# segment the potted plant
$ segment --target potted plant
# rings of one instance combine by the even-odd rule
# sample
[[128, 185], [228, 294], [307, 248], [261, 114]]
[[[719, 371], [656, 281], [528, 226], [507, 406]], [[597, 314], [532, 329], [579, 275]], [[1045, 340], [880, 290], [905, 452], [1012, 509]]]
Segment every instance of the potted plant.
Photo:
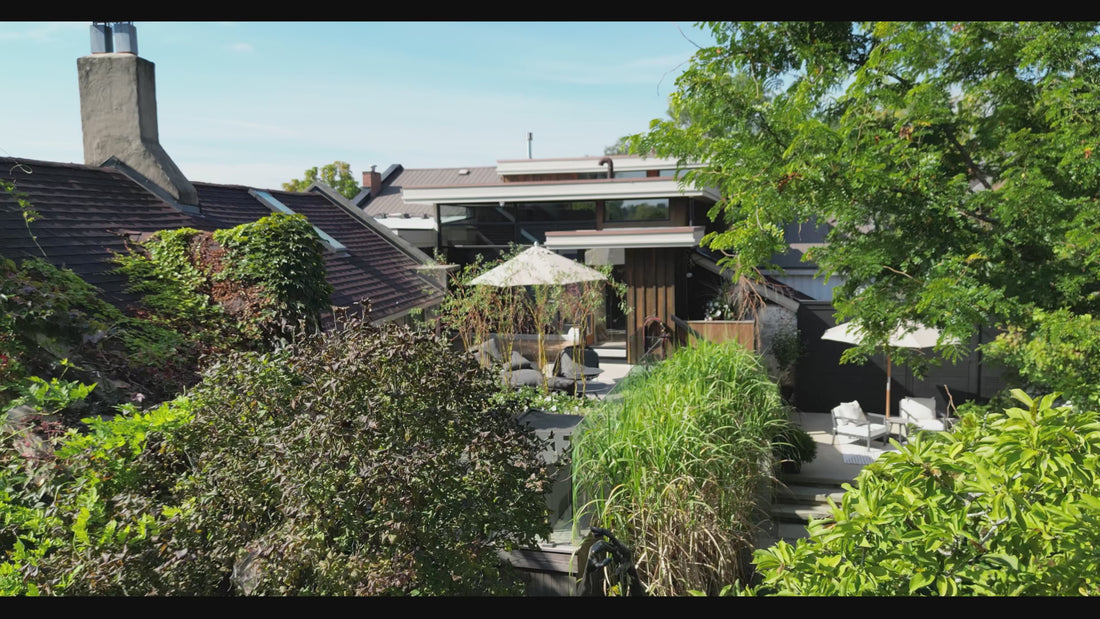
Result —
[[804, 430], [795, 424], [787, 424], [777, 435], [772, 438], [772, 452], [776, 462], [784, 473], [799, 473], [803, 463], [810, 462], [816, 457], [816, 441]]

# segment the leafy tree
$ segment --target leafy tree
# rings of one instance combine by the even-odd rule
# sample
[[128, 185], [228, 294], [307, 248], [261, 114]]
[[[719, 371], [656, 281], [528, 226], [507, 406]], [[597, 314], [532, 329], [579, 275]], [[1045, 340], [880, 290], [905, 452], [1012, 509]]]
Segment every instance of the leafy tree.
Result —
[[295, 179], [282, 185], [284, 190], [301, 192], [306, 190], [312, 183], [317, 182], [323, 183], [334, 189], [349, 200], [354, 197], [360, 192], [360, 183], [354, 176], [348, 163], [341, 161], [336, 161], [320, 168], [316, 167], [305, 170], [303, 180]]
[[1056, 396], [1033, 399], [1016, 389], [1012, 394], [1023, 405], [985, 416], [964, 415], [960, 427], [952, 433], [922, 433], [896, 453], [888, 453], [861, 472], [856, 489], [849, 488], [829, 519], [810, 522], [810, 537], [793, 547], [784, 542], [755, 554], [755, 563], [764, 581], [757, 593], [829, 596], [856, 595], [1100, 595], [1100, 525], [1100, 415], [1095, 410], [1052, 406]]
[[273, 353], [239, 352], [224, 354], [187, 396], [142, 413], [131, 406], [113, 420], [88, 419], [89, 433], [72, 431], [52, 441], [56, 448], [34, 459], [21, 454], [19, 436], [0, 442], [0, 592], [81, 595], [293, 595], [516, 593], [518, 584], [501, 566], [498, 551], [532, 544], [549, 532], [544, 494], [549, 479], [539, 454], [543, 444], [515, 421], [517, 400], [498, 399], [498, 378], [432, 335], [393, 325], [378, 328], [358, 316], [339, 323], [334, 330], [302, 335]]
[[613, 144], [604, 148], [604, 155], [620, 155], [629, 154], [630, 150], [629, 136], [620, 138]]
[[783, 229], [790, 223], [815, 221], [830, 224], [829, 243], [809, 253], [826, 274], [845, 277], [834, 298], [841, 319], [855, 319], [872, 335], [865, 346], [851, 349], [846, 358], [865, 355], [895, 327], [910, 319], [936, 326], [966, 342], [979, 324], [1001, 326], [1004, 334], [987, 348], [1034, 386], [1058, 389], [1076, 401], [1100, 403], [1100, 368], [1089, 359], [1100, 358], [1100, 277], [1100, 161], [1092, 156], [1100, 141], [1100, 126], [1094, 121], [1100, 105], [1100, 31], [1095, 23], [864, 23], [767, 22], [705, 24], [716, 43], [698, 50], [672, 97], [673, 116], [691, 121], [654, 120], [648, 133], [632, 136], [632, 151], [704, 162], [705, 168], [687, 173], [685, 182], [719, 187], [724, 197], [710, 212], [729, 227], [706, 238], [712, 248], [729, 252], [725, 264], [746, 273], [785, 249]]

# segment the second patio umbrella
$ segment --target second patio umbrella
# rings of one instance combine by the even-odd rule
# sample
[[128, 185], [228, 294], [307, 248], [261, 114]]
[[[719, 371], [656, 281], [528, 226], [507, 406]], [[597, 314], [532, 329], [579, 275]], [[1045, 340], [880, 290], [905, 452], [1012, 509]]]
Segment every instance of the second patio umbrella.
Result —
[[[907, 323], [890, 334], [885, 346], [886, 365], [887, 371], [886, 394], [886, 416], [890, 417], [891, 403], [891, 370], [890, 348], [927, 348], [936, 345], [941, 336], [941, 331], [914, 323]], [[826, 330], [821, 339], [860, 345], [865, 339], [862, 329], [852, 323], [846, 323]]]

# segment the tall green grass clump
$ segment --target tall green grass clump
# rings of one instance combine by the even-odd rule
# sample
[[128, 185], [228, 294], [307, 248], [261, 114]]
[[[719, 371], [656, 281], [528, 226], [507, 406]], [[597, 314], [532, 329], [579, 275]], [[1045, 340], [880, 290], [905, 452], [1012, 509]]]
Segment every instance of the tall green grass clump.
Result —
[[745, 577], [758, 489], [770, 476], [771, 438], [787, 425], [786, 409], [775, 384], [769, 380], [757, 356], [736, 344], [703, 343], [677, 350], [668, 360], [623, 382], [621, 399], [607, 402], [588, 415], [574, 446], [574, 504], [578, 506], [578, 521], [609, 528], [633, 547], [637, 568], [651, 595], [685, 595], [694, 590], [717, 595], [723, 586]]

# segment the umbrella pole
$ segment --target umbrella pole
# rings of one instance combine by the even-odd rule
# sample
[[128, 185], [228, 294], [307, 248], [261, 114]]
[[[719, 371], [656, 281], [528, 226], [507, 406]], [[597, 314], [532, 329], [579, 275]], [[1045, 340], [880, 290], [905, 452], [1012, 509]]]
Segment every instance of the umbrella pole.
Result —
[[887, 348], [886, 355], [887, 372], [886, 391], [886, 411], [885, 415], [887, 419], [890, 417], [891, 407], [891, 357]]

